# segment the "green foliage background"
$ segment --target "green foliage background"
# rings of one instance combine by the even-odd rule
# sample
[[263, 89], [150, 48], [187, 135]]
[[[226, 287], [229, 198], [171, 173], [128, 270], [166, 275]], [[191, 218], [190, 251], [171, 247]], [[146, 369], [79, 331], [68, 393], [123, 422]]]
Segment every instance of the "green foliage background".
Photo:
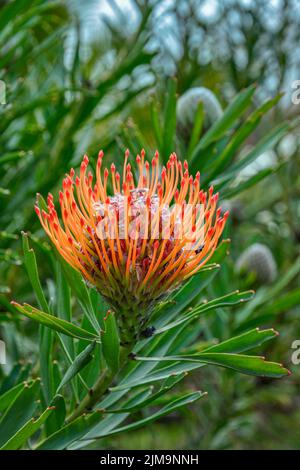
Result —
[[[206, 16], [206, 2], [199, 0], [183, 0], [179, 2], [133, 1], [129, 8], [119, 1], [110, 2], [112, 15], [102, 2], [20, 0], [0, 2], [0, 78], [6, 85], [6, 104], [0, 105], [0, 334], [7, 347], [7, 364], [0, 369], [0, 426], [8, 426], [5, 420], [6, 404], [19, 394], [24, 380], [29, 380], [30, 393], [22, 393], [22, 408], [28, 411], [22, 422], [22, 427], [36, 412], [38, 398], [50, 404], [51, 383], [40, 397], [39, 376], [45, 386], [50, 373], [55, 384], [60, 383], [68, 367], [62, 356], [61, 347], [48, 328], [40, 332], [41, 350], [38, 344], [38, 330], [35, 323], [20, 316], [10, 303], [12, 299], [29, 303], [51, 312], [59, 306], [66, 312], [73, 308], [77, 320], [85, 307], [73, 284], [70, 297], [65, 275], [58, 266], [33, 210], [36, 194], [57, 193], [63, 175], [71, 166], [78, 167], [84, 152], [95, 162], [99, 148], [103, 148], [107, 161], [121, 164], [126, 147], [135, 155], [143, 148], [151, 155], [157, 147], [164, 161], [174, 149], [182, 159], [187, 158], [194, 171], [200, 170], [204, 187], [213, 182], [232, 212], [224, 238], [231, 238], [230, 254], [222, 261], [222, 270], [193, 298], [180, 297], [178, 302], [193, 308], [200, 302], [223, 296], [229, 292], [255, 288], [257, 294], [249, 303], [225, 308], [219, 305], [202, 318], [201, 325], [186, 330], [178, 345], [187, 353], [200, 351], [217, 341], [223, 341], [257, 327], [274, 328], [280, 332], [280, 337], [263, 348], [268, 358], [285, 364], [293, 373], [291, 377], [277, 380], [239, 375], [230, 370], [208, 367], [191, 372], [184, 382], [174, 386], [174, 397], [180, 397], [183, 392], [191, 394], [185, 405], [152, 422], [150, 417], [169, 404], [165, 396], [155, 402], [150, 411], [137, 407], [136, 420], [147, 425], [137, 431], [128, 429], [116, 436], [111, 435], [87, 444], [94, 448], [198, 448], [202, 449], [281, 448], [299, 448], [299, 402], [300, 368], [291, 363], [292, 343], [300, 337], [299, 316], [300, 284], [299, 243], [300, 239], [298, 106], [291, 103], [292, 80], [297, 78], [300, 58], [295, 51], [299, 44], [300, 20], [294, 2], [286, 0], [275, 6], [266, 0], [216, 2], [216, 11]], [[205, 110], [198, 108], [191, 138], [182, 137], [176, 118], [176, 99], [193, 86], [206, 86], [214, 92], [226, 111], [222, 119], [206, 128], [203, 124]], [[271, 250], [278, 266], [277, 278], [270, 284], [262, 285], [250, 276], [242, 277], [236, 273], [236, 259], [249, 246], [256, 242], [266, 243]], [[49, 416], [47, 409], [27, 439], [23, 436], [16, 447], [34, 445], [39, 439], [40, 426], [46, 421], [43, 440], [59, 428], [62, 411]], [[43, 293], [29, 281], [28, 266], [32, 261], [29, 246], [35, 253]], [[208, 397], [194, 403], [193, 393], [200, 388], [208, 392]], [[59, 394], [54, 404], [59, 411], [66, 405]], [[72, 344], [67, 338], [63, 346], [72, 357]], [[91, 293], [91, 303], [104, 312]], [[21, 230], [29, 234], [23, 238], [25, 258], [22, 247]], [[76, 388], [80, 379], [77, 375], [71, 385]], [[84, 357], [89, 361], [90, 349]]]

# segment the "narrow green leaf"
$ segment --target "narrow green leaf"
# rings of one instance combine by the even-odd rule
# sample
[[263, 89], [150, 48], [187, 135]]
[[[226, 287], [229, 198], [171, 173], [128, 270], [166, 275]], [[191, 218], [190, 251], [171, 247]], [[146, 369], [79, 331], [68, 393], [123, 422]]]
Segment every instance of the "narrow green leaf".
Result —
[[71, 365], [67, 370], [56, 392], [57, 393], [74, 377], [93, 359], [93, 355], [92, 354], [95, 348], [96, 342], [92, 342], [75, 358], [73, 363]]
[[93, 308], [88, 290], [83, 280], [81, 275], [65, 262], [65, 260], [57, 253], [58, 259], [62, 266], [63, 272], [65, 275], [69, 285], [72, 291], [77, 298], [85, 313], [90, 323], [97, 333], [99, 329], [99, 325], [96, 317]]
[[215, 264], [207, 271], [202, 270], [185, 283], [174, 295], [168, 303], [162, 305], [153, 316], [153, 320], [154, 326], [158, 329], [160, 328], [175, 317], [195, 299], [199, 294], [212, 280], [218, 272], [220, 265]]
[[8, 406], [12, 406], [10, 405], [16, 400], [19, 395], [27, 385], [26, 382], [22, 382], [12, 388], [8, 390], [0, 396], [0, 412], [2, 412], [6, 410]]
[[202, 138], [192, 154], [191, 161], [192, 162], [197, 158], [198, 158], [201, 151], [203, 149], [213, 142], [221, 138], [227, 130], [231, 128], [238, 118], [240, 118], [243, 112], [247, 109], [251, 102], [252, 97], [255, 91], [255, 85], [241, 91], [227, 108], [221, 118], [212, 125]]
[[40, 429], [40, 428], [50, 416], [54, 409], [53, 407], [49, 407], [36, 419], [33, 418], [25, 423], [22, 428], [17, 431], [1, 448], [0, 450], [17, 450], [36, 432]]
[[108, 366], [113, 372], [117, 372], [119, 368], [120, 342], [119, 340], [118, 329], [114, 313], [109, 311], [104, 319], [105, 325], [105, 331], [101, 334], [102, 348], [103, 354]]
[[216, 187], [220, 188], [220, 184], [224, 185], [224, 184], [237, 175], [237, 173], [250, 164], [254, 161], [261, 155], [268, 150], [273, 148], [281, 139], [286, 133], [289, 127], [289, 123], [281, 124], [273, 129], [268, 133], [240, 160], [229, 168], [226, 172], [222, 173], [220, 177], [216, 181]]
[[290, 374], [290, 372], [280, 364], [266, 361], [264, 357], [243, 355], [239, 354], [219, 353], [202, 353], [195, 355], [189, 355], [167, 356], [162, 358], [138, 357], [134, 358], [137, 360], [146, 361], [174, 361], [210, 364], [232, 369], [245, 374], [258, 376], [279, 378]]
[[101, 413], [97, 411], [89, 415], [80, 417], [73, 422], [68, 425], [63, 427], [43, 441], [41, 444], [39, 444], [35, 450], [60, 450], [64, 449], [75, 441], [79, 439], [87, 433], [90, 429], [94, 427], [97, 422], [101, 419]]
[[142, 407], [145, 402], [152, 394], [153, 387], [149, 386], [148, 388], [141, 390], [137, 392], [132, 396], [119, 408], [118, 407], [114, 408], [104, 409], [100, 407], [101, 410], [106, 413], [119, 413], [117, 414], [131, 412], [134, 410], [140, 409], [140, 407]]
[[95, 341], [100, 342], [100, 337], [84, 329], [62, 319], [48, 314], [33, 307], [27, 304], [21, 305], [15, 302], [11, 302], [19, 312], [31, 319], [54, 330], [72, 337], [89, 341]]
[[39, 332], [39, 339], [40, 373], [42, 381], [43, 387], [42, 387], [46, 405], [49, 405], [53, 397], [54, 391], [53, 362], [52, 364], [53, 350], [53, 331], [40, 323]]
[[[127, 390], [136, 387], [142, 386], [144, 385], [162, 381], [173, 375], [174, 377], [183, 373], [187, 374], [188, 372], [199, 368], [204, 366], [204, 363], [192, 363], [194, 364], [184, 363], [180, 364], [178, 360], [176, 363], [167, 359], [167, 362], [171, 362], [171, 365], [153, 371], [147, 374], [143, 374], [140, 378], [132, 377], [128, 377], [125, 381], [114, 387], [109, 388], [111, 391], [116, 392]], [[154, 359], [147, 361], [147, 357], [144, 363], [153, 363], [155, 367], [160, 361], [155, 364]], [[164, 356], [168, 358], [170, 356]], [[139, 356], [136, 357], [139, 358]], [[160, 359], [163, 360], [163, 358]]]
[[278, 332], [273, 329], [259, 330], [261, 329], [257, 328], [250, 331], [229, 339], [218, 344], [205, 349], [201, 352], [215, 352], [238, 353], [243, 352], [261, 345], [261, 344], [278, 336]]
[[202, 102], [200, 101], [198, 104], [195, 116], [194, 124], [191, 135], [188, 147], [187, 154], [187, 159], [189, 160], [199, 140], [201, 133], [203, 125], [204, 119], [204, 107]]
[[[280, 94], [274, 98], [269, 100], [264, 103], [257, 109], [253, 112], [233, 135], [229, 142], [224, 149], [212, 164], [213, 168], [209, 174], [209, 178], [212, 179], [224, 169], [234, 157], [236, 152], [251, 133], [255, 130], [262, 118], [279, 100], [283, 96]], [[264, 138], [263, 145], [257, 146], [256, 156], [258, 156], [271, 146], [273, 146], [274, 136], [270, 142]], [[255, 158], [253, 154], [253, 159]]]
[[254, 175], [250, 177], [244, 181], [240, 183], [235, 185], [231, 190], [230, 186], [227, 191], [223, 192], [223, 197], [224, 199], [231, 198], [235, 196], [245, 190], [255, 185], [262, 180], [274, 172], [274, 168], [265, 168]]
[[278, 298], [275, 298], [274, 301], [264, 307], [263, 310], [264, 315], [276, 315], [283, 312], [286, 312], [292, 308], [300, 304], [300, 289], [297, 288], [284, 294]]
[[24, 261], [28, 275], [38, 301], [40, 308], [48, 313], [50, 313], [48, 305], [40, 282], [34, 250], [29, 248], [28, 235], [22, 231], [23, 248], [24, 256]]
[[[63, 272], [61, 264], [57, 261], [57, 299], [56, 306], [57, 316], [63, 319], [70, 322], [72, 321], [71, 306], [71, 294], [70, 289]], [[62, 340], [71, 358], [73, 359], [75, 354], [73, 339], [67, 336], [63, 336]]]
[[196, 401], [205, 396], [207, 396], [205, 392], [198, 391], [196, 392], [188, 393], [178, 398], [178, 397], [171, 399], [170, 402], [161, 409], [155, 413], [145, 418], [138, 421], [107, 432], [107, 433], [99, 435], [95, 432], [91, 431], [81, 440], [87, 440], [101, 438], [106, 436], [110, 436], [136, 429], [137, 429], [174, 411], [184, 406], [186, 406]]
[[158, 111], [156, 106], [154, 100], [153, 100], [150, 107], [151, 111], [151, 119], [152, 125], [157, 143], [158, 149], [162, 149], [163, 142], [161, 128]]
[[18, 363], [14, 365], [13, 366], [10, 372], [3, 380], [0, 389], [0, 395], [1, 395], [8, 391], [13, 387], [17, 385], [20, 380], [20, 376], [22, 369], [22, 364]]
[[172, 328], [178, 327], [178, 325], [190, 322], [194, 320], [204, 313], [217, 308], [233, 306], [234, 305], [245, 302], [249, 300], [253, 297], [254, 293], [253, 291], [248, 291], [242, 292], [236, 291], [236, 292], [228, 294], [197, 306], [185, 313], [182, 313], [181, 317], [174, 321], [169, 323], [163, 327], [156, 330], [154, 334], [159, 334]]
[[46, 435], [51, 435], [63, 426], [65, 421], [66, 415], [66, 405], [64, 397], [61, 395], [55, 395], [49, 406], [53, 408], [53, 411], [47, 420], [46, 424], [45, 425]]
[[37, 407], [36, 399], [40, 389], [40, 380], [35, 380], [25, 386], [21, 393], [17, 397], [15, 401], [7, 408], [0, 421], [0, 427], [1, 431], [0, 438], [0, 447], [4, 445], [33, 415]]
[[182, 380], [186, 376], [185, 372], [169, 377], [164, 380], [160, 389], [156, 393], [152, 394], [152, 386], [145, 390], [138, 392], [139, 400], [128, 401], [119, 408], [105, 410], [105, 412], [110, 413], [114, 413], [131, 412], [136, 411], [149, 405], [154, 405], [155, 400], [164, 395]]

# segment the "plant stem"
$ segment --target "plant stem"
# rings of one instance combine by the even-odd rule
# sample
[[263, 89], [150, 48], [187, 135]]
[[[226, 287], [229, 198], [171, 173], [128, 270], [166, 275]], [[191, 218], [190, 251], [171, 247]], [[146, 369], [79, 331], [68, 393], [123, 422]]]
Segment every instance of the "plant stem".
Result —
[[70, 416], [66, 419], [66, 423], [70, 423], [86, 411], [90, 411], [99, 401], [102, 396], [107, 390], [109, 386], [112, 382], [114, 378], [120, 370], [126, 363], [128, 360], [128, 356], [131, 352], [131, 348], [123, 347], [121, 351], [120, 358], [120, 362], [119, 369], [116, 373], [107, 368], [103, 370], [93, 387], [92, 387], [79, 405]]

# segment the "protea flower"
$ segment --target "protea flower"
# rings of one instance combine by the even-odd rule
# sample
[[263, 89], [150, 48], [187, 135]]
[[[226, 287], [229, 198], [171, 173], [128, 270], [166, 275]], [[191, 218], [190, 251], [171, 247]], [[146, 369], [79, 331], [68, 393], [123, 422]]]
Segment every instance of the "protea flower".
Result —
[[266, 284], [271, 283], [276, 279], [277, 275], [277, 267], [276, 262], [272, 253], [268, 246], [260, 243], [255, 243], [247, 248], [240, 256], [237, 261], [236, 265], [236, 269], [238, 273], [244, 273], [242, 272], [253, 273], [255, 276], [255, 280], [262, 284]]
[[181, 163], [173, 152], [166, 166], [160, 169], [158, 151], [150, 163], [145, 160], [145, 151], [136, 157], [135, 172], [128, 160], [130, 152], [126, 151], [122, 178], [114, 164], [102, 171], [103, 161], [103, 151], [99, 152], [95, 175], [88, 171], [89, 158], [84, 156], [80, 169], [80, 173], [77, 177], [73, 168], [65, 177], [59, 196], [62, 222], [58, 218], [52, 194], [47, 197], [48, 211], [41, 210], [36, 204], [35, 209], [44, 229], [63, 258], [84, 277], [87, 283], [95, 287], [106, 300], [116, 313], [122, 345], [132, 344], [147, 328], [150, 314], [154, 304], [165, 297], [171, 291], [200, 270], [213, 254], [224, 227], [228, 212], [221, 216], [221, 209], [217, 208], [218, 194], [213, 194], [213, 186], [206, 192], [200, 189], [200, 172], [194, 177], [189, 175], [187, 162]]
[[194, 125], [197, 108], [200, 102], [203, 104], [204, 112], [204, 130], [209, 128], [213, 123], [222, 117], [223, 113], [222, 107], [214, 93], [206, 87], [195, 87], [187, 90], [184, 94], [180, 96], [177, 102], [176, 113], [179, 133], [185, 138], [189, 139]]

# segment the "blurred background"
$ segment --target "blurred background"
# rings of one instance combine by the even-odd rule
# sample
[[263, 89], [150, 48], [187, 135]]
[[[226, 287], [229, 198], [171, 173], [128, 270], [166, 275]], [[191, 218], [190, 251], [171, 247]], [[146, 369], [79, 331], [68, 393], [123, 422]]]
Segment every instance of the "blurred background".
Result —
[[48, 256], [50, 247], [32, 210], [37, 192], [45, 196], [51, 189], [57, 197], [58, 183], [69, 168], [78, 166], [85, 152], [94, 161], [100, 148], [104, 150], [107, 160], [121, 163], [126, 147], [135, 156], [143, 147], [150, 156], [158, 148], [164, 161], [173, 149], [181, 159], [188, 159], [193, 170], [201, 170], [204, 187], [212, 182], [220, 191], [222, 207], [231, 210], [226, 236], [231, 239], [230, 252], [219, 274], [206, 290], [207, 299], [238, 289], [255, 288], [255, 299], [242, 307], [224, 311], [218, 309], [202, 322], [201, 339], [204, 343], [214, 338], [222, 340], [256, 326], [273, 326], [281, 335], [266, 349], [267, 356], [284, 363], [294, 372], [290, 378], [279, 381], [246, 377], [219, 369], [204, 368], [190, 375], [185, 386], [208, 390], [208, 398], [189, 408], [169, 416], [141, 430], [101, 441], [100, 448], [146, 449], [255, 449], [300, 448], [300, 365], [292, 363], [292, 343], [300, 337], [300, 258], [300, 157], [298, 85], [300, 78], [300, 12], [298, 0], [156, 0], [12, 1], [0, 0], [0, 129], [0, 338], [6, 342], [7, 363], [1, 367], [0, 383], [6, 387], [13, 375], [35, 367], [39, 360], [34, 325], [15, 318], [10, 299], [34, 302], [32, 290], [23, 265], [20, 235], [22, 230], [29, 231], [37, 255], [43, 287], [51, 294], [53, 274]]

